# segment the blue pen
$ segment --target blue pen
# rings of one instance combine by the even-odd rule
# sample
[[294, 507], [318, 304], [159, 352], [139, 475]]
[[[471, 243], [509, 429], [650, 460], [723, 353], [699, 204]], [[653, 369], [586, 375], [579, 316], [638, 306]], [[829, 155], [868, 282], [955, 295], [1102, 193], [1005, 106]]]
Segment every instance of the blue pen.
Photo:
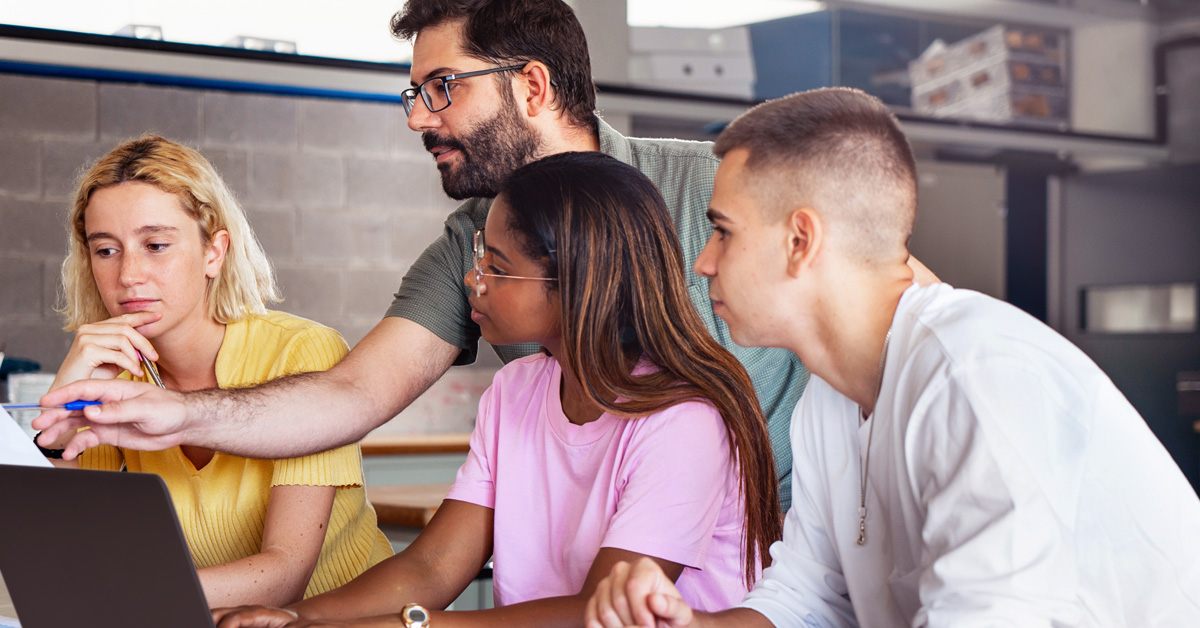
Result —
[[65, 404], [61, 406], [51, 407], [44, 407], [37, 404], [3, 404], [2, 407], [6, 410], [28, 410], [65, 409], [73, 411], [77, 411], [82, 410], [85, 406], [101, 405], [102, 401], [82, 400], [76, 400]]

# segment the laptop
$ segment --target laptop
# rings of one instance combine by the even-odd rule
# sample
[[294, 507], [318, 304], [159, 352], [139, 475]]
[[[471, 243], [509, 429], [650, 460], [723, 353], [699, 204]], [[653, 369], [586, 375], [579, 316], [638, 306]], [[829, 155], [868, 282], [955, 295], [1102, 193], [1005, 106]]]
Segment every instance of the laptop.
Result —
[[0, 569], [23, 628], [213, 628], [210, 612], [165, 483], [158, 475], [150, 474], [0, 465]]

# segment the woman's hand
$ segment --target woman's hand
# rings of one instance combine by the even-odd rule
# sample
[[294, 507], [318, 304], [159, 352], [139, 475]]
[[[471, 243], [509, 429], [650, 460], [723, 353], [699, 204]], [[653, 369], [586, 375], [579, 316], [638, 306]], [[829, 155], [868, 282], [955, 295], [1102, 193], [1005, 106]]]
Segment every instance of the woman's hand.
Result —
[[[160, 320], [162, 314], [152, 312], [135, 312], [79, 327], [67, 356], [63, 361], [49, 390], [54, 391], [76, 381], [88, 379], [114, 379], [125, 369], [138, 376], [143, 376], [143, 370], [137, 352], [141, 351], [148, 359], [157, 360], [158, 356], [149, 341], [134, 328]], [[64, 449], [70, 439], [67, 432], [52, 440], [41, 439], [41, 446], [52, 449]]]
[[393, 628], [403, 625], [397, 616], [384, 616], [337, 620], [303, 619], [290, 610], [253, 606], [212, 610], [213, 623], [219, 628]]
[[50, 390], [55, 390], [72, 382], [84, 379], [113, 379], [125, 369], [138, 376], [144, 375], [137, 352], [139, 351], [149, 359], [157, 361], [158, 355], [148, 340], [138, 332], [136, 328], [159, 320], [162, 314], [152, 312], [135, 312], [78, 327], [71, 347], [59, 370]]
[[242, 606], [238, 607], [213, 609], [212, 614], [213, 623], [219, 628], [280, 628], [293, 625], [300, 619], [297, 614], [289, 610], [259, 606]]

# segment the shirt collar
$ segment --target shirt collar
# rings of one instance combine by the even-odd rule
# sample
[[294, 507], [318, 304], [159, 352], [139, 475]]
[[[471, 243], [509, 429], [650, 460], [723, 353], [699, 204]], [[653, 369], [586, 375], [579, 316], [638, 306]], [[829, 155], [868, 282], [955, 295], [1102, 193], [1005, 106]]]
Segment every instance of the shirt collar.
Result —
[[634, 165], [631, 144], [629, 140], [610, 126], [602, 119], [597, 116], [600, 151], [615, 158], [628, 165]]

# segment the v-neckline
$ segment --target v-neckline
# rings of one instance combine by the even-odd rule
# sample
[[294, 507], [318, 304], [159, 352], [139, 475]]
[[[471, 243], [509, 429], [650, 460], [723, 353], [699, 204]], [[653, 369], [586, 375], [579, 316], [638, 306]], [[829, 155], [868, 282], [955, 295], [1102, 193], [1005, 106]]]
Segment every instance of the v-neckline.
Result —
[[214, 450], [206, 463], [201, 466], [197, 467], [190, 457], [184, 451], [182, 445], [176, 447], [178, 454], [186, 463], [188, 467], [194, 474], [198, 474], [202, 473], [204, 469], [210, 468], [220, 452]]

